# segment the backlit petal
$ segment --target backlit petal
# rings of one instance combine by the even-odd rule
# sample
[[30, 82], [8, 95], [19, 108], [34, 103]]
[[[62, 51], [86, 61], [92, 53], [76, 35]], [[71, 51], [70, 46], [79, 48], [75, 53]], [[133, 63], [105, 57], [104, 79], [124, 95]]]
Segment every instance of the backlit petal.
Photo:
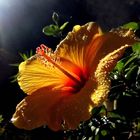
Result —
[[66, 99], [67, 98], [63, 98], [63, 100], [61, 100], [60, 105], [56, 108], [59, 108], [57, 112], [58, 116], [60, 113], [62, 119], [64, 123], [64, 129], [76, 129], [80, 122], [88, 120], [90, 118], [91, 114], [89, 110], [90, 106], [94, 106], [94, 105], [91, 99], [91, 94], [94, 90], [95, 86], [96, 88], [96, 84], [91, 78], [86, 84], [79, 92], [70, 96]]
[[[96, 53], [98, 46], [97, 46], [93, 48], [92, 49], [93, 54], [92, 52], [89, 56], [89, 52], [91, 51], [91, 44], [94, 44], [95, 39], [102, 35], [102, 32], [100, 28], [97, 24], [93, 22], [89, 22], [83, 26], [79, 26], [77, 25], [73, 28], [72, 32], [69, 32], [66, 38], [62, 41], [60, 43], [57, 47], [56, 52], [62, 59], [62, 64], [63, 66], [63, 61], [66, 62], [63, 60], [68, 60], [82, 69], [83, 71], [86, 70], [87, 66], [86, 60], [87, 58], [89, 62]], [[87, 70], [85, 73], [88, 72]], [[65, 66], [65, 63], [64, 64]]]
[[104, 102], [108, 95], [108, 93], [110, 90], [110, 82], [111, 82], [109, 77], [109, 73], [112, 71], [115, 66], [117, 62], [122, 56], [123, 55], [126, 48], [131, 47], [127, 45], [126, 45], [124, 46], [123, 46], [116, 50], [112, 52], [107, 55], [101, 60], [100, 61], [95, 72], [95, 77], [97, 84], [97, 88], [96, 86], [95, 92], [92, 93], [91, 98], [95, 106], [99, 106], [100, 104]]
[[20, 64], [19, 69], [18, 82], [21, 88], [25, 93], [30, 94], [31, 94], [37, 90], [44, 87], [50, 87], [50, 89], [52, 89], [63, 88], [68, 79], [60, 70], [55, 67], [51, 66], [45, 66], [45, 65], [41, 63], [42, 62], [35, 57], [37, 56], [33, 56], [33, 58], [29, 58], [31, 59], [25, 61]]
[[98, 65], [98, 66], [95, 73], [96, 82], [92, 79], [89, 80], [81, 90], [77, 93], [72, 95], [67, 98], [64, 97], [59, 104], [59, 106], [54, 107], [57, 108], [55, 112], [55, 117], [52, 116], [52, 122], [54, 122], [58, 119], [55, 118], [62, 118], [59, 120], [63, 120], [65, 129], [76, 129], [78, 125], [81, 121], [85, 121], [89, 119], [91, 115], [91, 109], [97, 106], [100, 106], [106, 99], [108, 95], [108, 93], [110, 89], [110, 83], [109, 74], [110, 72], [114, 67], [118, 60], [123, 54], [125, 50], [128, 46], [122, 46], [122, 47], [109, 54], [102, 59]]
[[95, 71], [96, 67], [99, 62], [106, 54], [110, 53], [119, 48], [119, 47], [124, 45], [127, 44], [131, 45], [132, 44], [135, 42], [134, 36], [132, 35], [132, 31], [130, 34], [129, 30], [117, 29], [117, 31], [114, 31], [103, 34], [100, 28], [97, 24], [93, 22], [90, 22], [82, 26], [78, 25], [77, 25], [73, 28], [72, 32], [69, 32], [66, 38], [62, 41], [60, 43], [57, 47], [56, 51], [54, 52], [60, 56], [61, 64], [67, 67], [65, 60], [71, 62], [80, 68], [85, 77], [88, 77], [91, 72]]
[[[67, 94], [61, 94], [61, 92], [59, 91], [53, 91], [53, 92], [48, 88], [42, 88], [44, 89], [40, 89], [33, 93], [32, 95], [28, 96], [19, 103], [16, 108], [16, 111], [11, 119], [14, 125], [19, 128], [29, 130], [45, 125], [50, 124], [50, 120], [52, 115], [52, 106], [56, 104], [64, 95], [67, 96]], [[58, 120], [57, 118], [56, 122], [58, 123], [59, 121], [59, 126], [54, 125], [52, 129], [55, 130], [59, 130], [61, 126], [60, 123], [61, 125], [62, 120]]]
[[96, 68], [100, 60], [104, 58], [107, 54], [111, 53], [116, 50], [122, 46], [127, 45], [125, 44], [130, 45], [132, 45], [135, 41], [136, 43], [136, 40], [128, 34], [129, 35], [125, 36], [125, 34], [130, 31], [128, 31], [124, 32], [124, 35], [124, 36], [120, 35], [119, 33], [109, 32], [97, 38], [94, 42], [91, 47], [91, 51], [88, 53], [92, 53], [93, 54], [94, 47], [97, 48], [98, 48], [97, 53], [95, 55], [94, 59], [91, 60], [89, 64], [89, 62], [88, 59], [86, 59], [88, 64], [90, 65], [90, 73], [93, 73], [94, 74]]

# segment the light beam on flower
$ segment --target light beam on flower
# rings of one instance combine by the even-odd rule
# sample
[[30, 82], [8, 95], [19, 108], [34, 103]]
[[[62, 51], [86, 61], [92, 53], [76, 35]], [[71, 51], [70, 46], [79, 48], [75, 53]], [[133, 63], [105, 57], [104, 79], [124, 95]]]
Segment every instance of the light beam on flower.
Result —
[[90, 22], [82, 26], [75, 26], [72, 31], [68, 33], [67, 37], [59, 44], [54, 52], [49, 48], [44, 45], [38, 47], [35, 55], [26, 61], [22, 62], [19, 67], [19, 71], [18, 82], [21, 88], [28, 96], [19, 103], [16, 108], [16, 111], [13, 116], [12, 121], [16, 127], [30, 130], [44, 125], [48, 125], [48, 127], [55, 131], [65, 129], [75, 129], [81, 121], [84, 121], [90, 118], [91, 114], [91, 109], [102, 104], [106, 100], [108, 93], [110, 89], [110, 80], [108, 75], [124, 52], [127, 47], [136, 41], [128, 33], [128, 36], [124, 36], [124, 32], [110, 32], [103, 34], [99, 26], [96, 23]]

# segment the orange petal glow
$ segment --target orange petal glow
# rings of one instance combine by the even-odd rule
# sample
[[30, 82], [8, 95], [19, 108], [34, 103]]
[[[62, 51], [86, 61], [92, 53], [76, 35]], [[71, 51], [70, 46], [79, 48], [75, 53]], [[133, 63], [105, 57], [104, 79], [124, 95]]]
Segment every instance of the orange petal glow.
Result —
[[[24, 99], [17, 105], [15, 114], [13, 116], [12, 120], [14, 125], [18, 127], [19, 128], [30, 130], [41, 126], [46, 125], [50, 123], [52, 108], [52, 106], [56, 104], [62, 97], [64, 94], [62, 95], [60, 91], [54, 91], [52, 94], [52, 91], [48, 89], [44, 88], [46, 89], [42, 88], [44, 89], [40, 89], [33, 93], [32, 95], [28, 96]], [[53, 129], [56, 129], [56, 126], [54, 126]], [[58, 126], [61, 127], [61, 125]], [[67, 95], [66, 93], [65, 96]], [[59, 129], [61, 129], [60, 127]], [[58, 120], [57, 121], [58, 123]]]
[[98, 106], [104, 102], [108, 95], [108, 93], [110, 89], [110, 82], [111, 82], [109, 78], [109, 73], [112, 71], [116, 64], [119, 59], [123, 55], [126, 48], [131, 47], [127, 45], [123, 46], [122, 46], [118, 49], [112, 52], [107, 55], [101, 60], [100, 59], [100, 63], [99, 63], [95, 72], [95, 77], [97, 84], [97, 86], [94, 93], [91, 96], [91, 98], [95, 106]]
[[[62, 66], [63, 64], [63, 59], [71, 62], [79, 67], [80, 67], [84, 74], [86, 74], [88, 77], [88, 70], [87, 70], [88, 65], [86, 61], [87, 59], [89, 64], [91, 60], [93, 60], [98, 49], [98, 46], [93, 47], [93, 45], [96, 39], [103, 35], [103, 34], [100, 27], [95, 23], [94, 22], [90, 22], [82, 26], [75, 25], [72, 31], [73, 32], [69, 32], [66, 38], [62, 41], [60, 43], [57, 47], [56, 51], [55, 51], [57, 55], [59, 55], [62, 60], [61, 61]], [[91, 46], [93, 48], [91, 50]], [[64, 60], [64, 64], [65, 66], [65, 62]]]
[[[48, 127], [55, 131], [65, 129], [75, 129], [81, 121], [85, 121], [90, 118], [91, 114], [91, 109], [102, 104], [106, 100], [108, 93], [110, 89], [110, 84], [109, 73], [114, 67], [118, 60], [122, 56], [124, 52], [127, 47], [135, 42], [135, 40], [129, 36], [122, 36], [117, 33], [110, 33], [102, 34], [100, 27], [96, 23], [90, 22], [82, 26], [75, 26], [72, 32], [68, 33], [67, 37], [58, 45], [56, 50], [57, 51], [53, 52], [48, 48], [42, 45], [37, 49], [37, 54], [28, 60], [21, 63], [19, 67], [19, 71], [18, 82], [22, 90], [29, 95], [17, 106], [16, 111], [12, 119], [16, 127], [30, 130], [44, 125], [48, 125]], [[59, 61], [55, 60], [59, 58]]]
[[46, 66], [39, 61], [37, 60], [36, 56], [33, 56], [32, 60], [28, 60], [24, 62], [22, 62], [19, 66], [19, 71], [18, 82], [21, 88], [25, 93], [30, 94], [31, 94], [37, 90], [44, 87], [50, 87], [50, 89], [55, 88], [60, 88], [64, 87], [65, 83], [68, 79], [61, 71], [56, 68], [55, 69], [51, 66]]

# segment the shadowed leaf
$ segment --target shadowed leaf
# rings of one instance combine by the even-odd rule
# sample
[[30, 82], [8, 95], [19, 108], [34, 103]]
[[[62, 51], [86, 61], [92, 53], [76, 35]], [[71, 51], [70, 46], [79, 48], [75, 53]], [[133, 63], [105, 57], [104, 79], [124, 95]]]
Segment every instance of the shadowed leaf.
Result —
[[139, 23], [135, 22], [130, 22], [128, 23], [123, 25], [122, 27], [125, 29], [138, 30], [140, 27]]

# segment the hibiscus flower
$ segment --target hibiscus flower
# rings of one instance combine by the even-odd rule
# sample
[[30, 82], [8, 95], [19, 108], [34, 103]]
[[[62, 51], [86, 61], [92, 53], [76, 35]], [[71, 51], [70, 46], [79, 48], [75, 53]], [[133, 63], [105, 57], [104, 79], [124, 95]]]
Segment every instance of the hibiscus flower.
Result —
[[74, 26], [73, 30], [69, 32], [65, 39], [59, 44], [54, 52], [43, 44], [38, 47], [35, 55], [20, 64], [19, 67], [18, 83], [22, 90], [28, 95], [17, 105], [16, 110], [12, 118], [13, 124], [19, 128], [30, 130], [41, 126], [46, 125], [51, 129], [55, 131], [71, 129], [75, 129], [81, 121], [87, 121], [91, 116], [91, 110], [95, 107], [100, 106], [107, 98], [110, 88], [110, 84], [109, 73], [114, 67], [118, 60], [123, 54], [126, 48], [130, 47], [135, 41], [132, 35], [126, 30], [117, 30], [103, 34], [100, 28], [95, 22], [90, 22], [82, 26], [78, 25]]

